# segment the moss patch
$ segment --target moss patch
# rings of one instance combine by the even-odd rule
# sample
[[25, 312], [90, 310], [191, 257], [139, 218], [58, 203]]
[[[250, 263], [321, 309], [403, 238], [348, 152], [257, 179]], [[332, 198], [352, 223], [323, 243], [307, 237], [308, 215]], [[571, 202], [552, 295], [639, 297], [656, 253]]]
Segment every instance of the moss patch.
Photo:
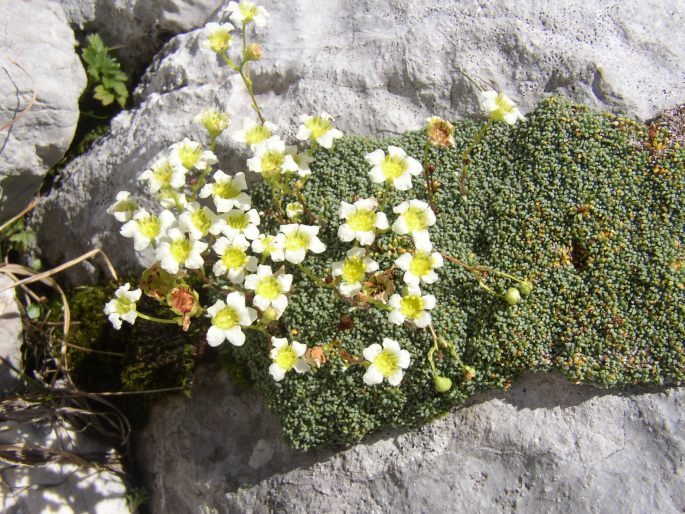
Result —
[[[439, 334], [455, 344], [464, 364], [477, 370], [473, 379], [448, 354], [435, 359], [440, 373], [455, 383], [449, 394], [436, 394], [426, 355], [432, 343], [428, 332], [392, 325], [379, 310], [354, 310], [330, 291], [318, 289], [305, 277], [295, 273], [295, 288], [282, 321], [287, 328], [297, 330], [297, 339], [310, 346], [339, 341], [348, 351], [359, 355], [366, 346], [391, 336], [410, 352], [413, 360], [400, 387], [363, 385], [361, 366], [343, 372], [343, 363], [336, 358], [318, 372], [304, 375], [290, 374], [278, 384], [269, 377], [267, 341], [251, 332], [243, 348], [222, 347], [225, 357], [245, 371], [281, 418], [286, 435], [294, 446], [303, 449], [354, 444], [372, 431], [391, 426], [412, 426], [440, 415], [480, 390], [507, 387], [522, 371], [559, 371], [570, 379], [608, 387], [647, 383], [682, 384], [685, 370], [685, 240], [685, 150], [678, 144], [658, 153], [648, 142], [655, 137], [645, 126], [557, 99], [549, 99], [528, 115], [528, 122], [511, 127], [496, 123], [474, 152], [468, 184], [468, 201], [461, 200], [457, 192], [462, 150], [480, 126], [470, 120], [456, 123], [455, 150], [431, 149], [431, 161], [437, 164], [437, 179], [443, 184], [437, 197], [442, 212], [430, 234], [437, 248], [453, 256], [529, 278], [534, 284], [533, 294], [514, 308], [484, 292], [470, 274], [448, 263], [439, 271], [440, 281], [424, 289], [438, 297], [433, 321]], [[337, 241], [339, 203], [372, 194], [365, 154], [394, 143], [422, 161], [425, 138], [422, 133], [411, 133], [386, 141], [349, 137], [337, 142], [333, 151], [320, 150], [305, 192], [311, 210], [327, 222], [320, 237], [329, 247], [323, 256], [308, 256], [306, 262], [322, 276], [329, 273], [331, 261], [340, 260], [350, 245]], [[253, 190], [253, 202], [258, 209], [269, 209], [272, 196], [262, 184]], [[425, 194], [425, 187], [415, 178], [413, 191], [394, 194], [388, 205]], [[387, 249], [398, 243], [390, 232], [379, 239], [379, 246]], [[490, 282], [500, 293], [515, 284], [504, 280]], [[389, 250], [381, 268], [390, 266], [397, 254]], [[340, 324], [343, 313], [352, 319]]]

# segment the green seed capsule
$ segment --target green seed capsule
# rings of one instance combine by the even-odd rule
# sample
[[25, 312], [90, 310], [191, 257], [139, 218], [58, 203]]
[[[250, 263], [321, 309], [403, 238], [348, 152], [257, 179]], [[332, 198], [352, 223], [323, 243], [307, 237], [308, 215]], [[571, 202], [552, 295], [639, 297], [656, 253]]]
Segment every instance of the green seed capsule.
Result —
[[452, 386], [452, 382], [449, 378], [441, 376], [435, 376], [434, 382], [435, 388], [437, 392], [444, 393], [450, 390]]
[[521, 300], [521, 295], [519, 289], [513, 287], [508, 289], [504, 296], [504, 300], [511, 306], [518, 304]]

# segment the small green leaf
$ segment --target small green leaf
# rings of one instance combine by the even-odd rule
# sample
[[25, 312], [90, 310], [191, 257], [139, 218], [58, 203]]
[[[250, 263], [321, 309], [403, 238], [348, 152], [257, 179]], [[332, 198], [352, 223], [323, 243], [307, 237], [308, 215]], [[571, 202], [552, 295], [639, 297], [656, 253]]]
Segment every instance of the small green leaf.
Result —
[[98, 85], [94, 91], [94, 98], [101, 101], [104, 106], [110, 105], [115, 99], [114, 95], [105, 89], [104, 85]]

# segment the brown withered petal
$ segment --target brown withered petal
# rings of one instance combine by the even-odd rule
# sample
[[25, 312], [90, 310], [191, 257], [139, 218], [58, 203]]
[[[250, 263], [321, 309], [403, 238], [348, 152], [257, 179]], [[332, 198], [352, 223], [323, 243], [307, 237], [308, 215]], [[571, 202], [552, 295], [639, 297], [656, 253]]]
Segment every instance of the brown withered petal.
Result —
[[340, 331], [349, 330], [353, 328], [355, 324], [353, 318], [346, 314], [342, 314], [337, 325], [337, 329]]
[[427, 132], [429, 141], [432, 145], [444, 147], [453, 147], [455, 143], [453, 135], [454, 131], [454, 126], [446, 120], [436, 119], [430, 123]]
[[319, 368], [325, 364], [328, 360], [324, 352], [323, 348], [319, 346], [315, 346], [308, 349], [305, 355], [305, 360], [311, 365], [317, 368]]
[[196, 297], [193, 290], [184, 286], [173, 288], [169, 295], [169, 304], [172, 309], [182, 314], [190, 314], [196, 307]]

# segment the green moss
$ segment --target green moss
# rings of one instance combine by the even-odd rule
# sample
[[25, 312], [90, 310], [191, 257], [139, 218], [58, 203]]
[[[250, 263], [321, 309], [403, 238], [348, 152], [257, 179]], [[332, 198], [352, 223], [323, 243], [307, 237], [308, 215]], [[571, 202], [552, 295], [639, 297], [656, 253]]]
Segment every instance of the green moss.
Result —
[[[534, 285], [533, 293], [513, 308], [484, 292], [470, 274], [449, 263], [439, 271], [440, 281], [424, 289], [438, 297], [433, 323], [441, 336], [454, 343], [464, 364], [476, 369], [475, 377], [467, 381], [464, 368], [447, 354], [436, 359], [439, 372], [455, 384], [447, 395], [436, 393], [426, 356], [432, 342], [428, 332], [392, 325], [383, 312], [354, 310], [329, 291], [319, 289], [296, 271], [295, 288], [282, 321], [299, 332], [298, 340], [311, 346], [339, 340], [350, 353], [360, 354], [366, 346], [391, 336], [412, 354], [412, 363], [400, 387], [363, 385], [361, 367], [344, 368], [336, 356], [318, 372], [302, 375], [291, 374], [276, 384], [268, 374], [267, 341], [251, 332], [245, 347], [221, 350], [246, 371], [280, 417], [288, 439], [299, 449], [353, 444], [369, 433], [390, 426], [411, 426], [436, 417], [480, 390], [505, 387], [523, 371], [559, 371], [570, 379], [608, 387], [648, 383], [682, 385], [685, 371], [685, 274], [684, 149], [676, 144], [666, 152], [651, 152], [647, 127], [557, 99], [548, 99], [528, 115], [528, 122], [511, 127], [496, 123], [473, 153], [466, 202], [457, 194], [461, 152], [480, 125], [470, 121], [457, 122], [454, 150], [430, 150], [442, 186], [438, 198], [441, 214], [430, 235], [437, 248], [453, 256], [529, 278]], [[307, 263], [323, 277], [350, 246], [337, 241], [338, 203], [373, 193], [364, 154], [394, 143], [421, 160], [425, 139], [421, 133], [408, 133], [387, 142], [348, 136], [337, 143], [333, 151], [318, 150], [305, 193], [311, 210], [328, 222], [320, 233], [329, 250], [323, 255], [308, 257]], [[262, 184], [252, 192], [255, 207], [266, 210], [272, 203], [268, 189]], [[416, 178], [413, 191], [393, 194], [389, 205], [424, 194], [425, 188]], [[340, 332], [338, 326], [340, 313], [348, 313], [354, 321], [354, 328]], [[488, 280], [501, 293], [515, 284], [509, 280]], [[394, 244], [392, 233], [378, 239], [382, 249]], [[391, 250], [380, 266], [388, 267], [396, 256]]]

